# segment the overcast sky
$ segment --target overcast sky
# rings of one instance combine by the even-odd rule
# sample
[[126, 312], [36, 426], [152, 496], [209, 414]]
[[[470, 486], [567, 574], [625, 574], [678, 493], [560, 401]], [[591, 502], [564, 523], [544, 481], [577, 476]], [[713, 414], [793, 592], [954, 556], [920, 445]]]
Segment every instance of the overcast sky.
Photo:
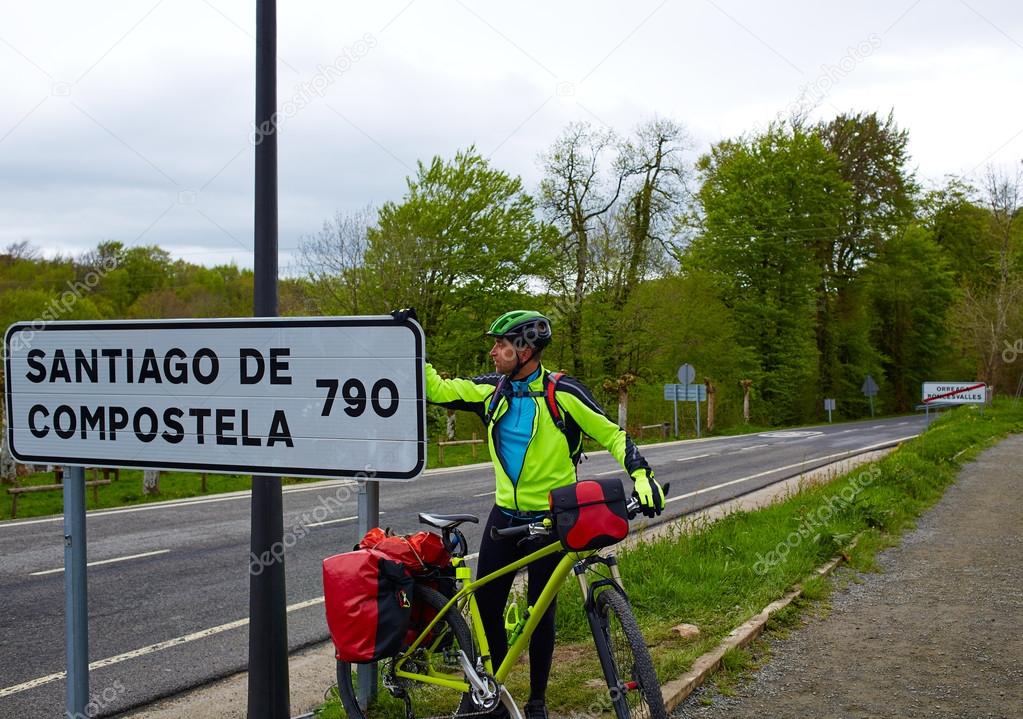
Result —
[[[811, 118], [827, 119], [842, 111], [894, 111], [899, 125], [910, 130], [912, 163], [925, 185], [951, 173], [980, 175], [988, 162], [1008, 168], [1023, 156], [1023, 9], [1013, 0], [893, 0], [840, 3], [719, 0], [608, 2], [318, 2], [289, 0], [278, 7], [278, 62], [281, 266], [286, 267], [302, 236], [314, 233], [332, 213], [400, 199], [415, 162], [474, 144], [498, 166], [535, 187], [540, 177], [537, 159], [569, 121], [584, 120], [623, 132], [656, 115], [686, 124], [700, 153], [719, 139], [758, 129], [798, 105], [815, 106]], [[78, 253], [108, 238], [130, 244], [158, 244], [192, 263], [252, 265], [252, 222], [255, 2], [235, 0], [160, 0], [61, 2], [0, 0], [0, 246], [26, 239], [50, 253]]]

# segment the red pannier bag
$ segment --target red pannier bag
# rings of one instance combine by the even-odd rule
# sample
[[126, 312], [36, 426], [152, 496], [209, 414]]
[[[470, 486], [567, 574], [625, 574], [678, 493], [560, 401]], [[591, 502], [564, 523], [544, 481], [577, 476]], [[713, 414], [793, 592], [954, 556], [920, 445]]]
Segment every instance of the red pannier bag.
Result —
[[407, 632], [411, 615], [414, 582], [403, 564], [373, 550], [363, 549], [336, 555], [323, 560], [323, 580], [326, 616], [337, 660], [356, 663], [373, 662], [395, 655], [399, 650]]
[[444, 546], [441, 535], [426, 531], [421, 531], [408, 535], [395, 535], [378, 527], [368, 531], [358, 545], [358, 549], [372, 549], [402, 563], [414, 577], [431, 573], [438, 569], [443, 569], [450, 565], [450, 554]]
[[594, 550], [613, 545], [627, 536], [629, 527], [625, 492], [620, 478], [584, 480], [550, 491], [549, 502], [557, 535], [562, 544], [571, 551], [581, 551]]
[[[402, 563], [413, 577], [416, 583], [430, 587], [449, 598], [455, 595], [454, 577], [450, 567], [451, 557], [438, 534], [425, 531], [403, 536], [395, 535], [381, 528], [375, 528], [368, 531], [357, 546], [361, 549], [372, 549]], [[403, 646], [410, 646], [433, 619], [437, 612], [430, 606], [414, 602]]]

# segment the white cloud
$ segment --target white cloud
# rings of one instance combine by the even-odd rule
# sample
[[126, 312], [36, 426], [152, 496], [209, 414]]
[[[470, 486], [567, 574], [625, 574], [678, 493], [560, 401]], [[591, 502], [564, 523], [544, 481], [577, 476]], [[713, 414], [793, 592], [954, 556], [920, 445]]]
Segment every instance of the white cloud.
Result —
[[[414, 163], [473, 144], [532, 186], [540, 179], [536, 159], [571, 119], [604, 122], [623, 132], [655, 114], [686, 122], [702, 151], [718, 139], [764, 126], [864, 41], [877, 36], [880, 45], [828, 86], [813, 117], [828, 117], [841, 110], [895, 110], [898, 123], [910, 130], [912, 156], [924, 179], [971, 170], [987, 161], [1008, 163], [1023, 155], [1023, 101], [1016, 89], [1023, 66], [1023, 22], [1013, 2], [873, 2], [835, 8], [805, 1], [784, 5], [717, 0], [695, 3], [523, 3], [496, 5], [473, 2], [432, 3], [399, 1], [368, 4], [310, 2], [279, 4], [279, 103], [304, 95], [307, 101], [283, 123], [279, 139], [282, 267], [301, 236], [315, 232], [334, 211], [399, 199]], [[190, 261], [251, 263], [253, 152], [249, 142], [254, 104], [254, 9], [242, 0], [171, 0], [149, 3], [103, 0], [89, 4], [8, 2], [0, 14], [0, 71], [6, 82], [0, 114], [0, 245], [26, 238], [50, 252], [80, 251], [103, 239], [157, 243]], [[307, 90], [331, 63], [345, 69], [317, 94]], [[352, 48], [368, 34], [377, 44], [352, 62]]]

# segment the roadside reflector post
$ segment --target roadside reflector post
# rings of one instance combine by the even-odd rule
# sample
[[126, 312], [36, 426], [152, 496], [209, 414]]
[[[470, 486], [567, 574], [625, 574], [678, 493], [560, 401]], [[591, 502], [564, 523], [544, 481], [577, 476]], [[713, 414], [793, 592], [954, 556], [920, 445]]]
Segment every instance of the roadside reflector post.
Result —
[[89, 698], [88, 655], [88, 632], [86, 560], [85, 472], [83, 466], [66, 466], [63, 475], [65, 598], [67, 670], [66, 681], [66, 703], [67, 715], [72, 717], [87, 716], [86, 710]]
[[[358, 482], [357, 500], [358, 504], [358, 534], [361, 539], [370, 529], [379, 526], [379, 482], [371, 480], [363, 479]], [[357, 668], [357, 696], [360, 707], [366, 709], [377, 693], [377, 666], [374, 662], [369, 664], [359, 664]]]

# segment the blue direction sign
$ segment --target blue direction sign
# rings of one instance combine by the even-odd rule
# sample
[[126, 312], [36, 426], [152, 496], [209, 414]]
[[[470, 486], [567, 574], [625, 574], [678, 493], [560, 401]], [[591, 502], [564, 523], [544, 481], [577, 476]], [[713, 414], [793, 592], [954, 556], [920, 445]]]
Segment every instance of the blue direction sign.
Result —
[[666, 384], [664, 387], [664, 399], [667, 401], [673, 401], [706, 402], [706, 386], [689, 384], [685, 385], [679, 384]]

